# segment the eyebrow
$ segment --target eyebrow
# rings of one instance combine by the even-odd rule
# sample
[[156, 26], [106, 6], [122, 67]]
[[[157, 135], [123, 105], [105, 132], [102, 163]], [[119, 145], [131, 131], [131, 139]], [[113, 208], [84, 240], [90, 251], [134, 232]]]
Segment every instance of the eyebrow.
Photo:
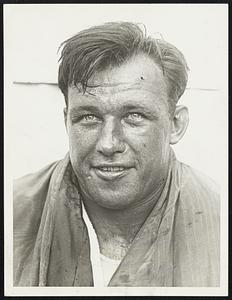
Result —
[[148, 111], [148, 109], [141, 105], [126, 105], [122, 107], [122, 109], [129, 110], [140, 109]]
[[74, 107], [70, 109], [70, 114], [72, 114], [77, 113], [83, 111], [97, 112], [99, 111], [97, 107], [92, 105], [81, 105], [83, 106]]

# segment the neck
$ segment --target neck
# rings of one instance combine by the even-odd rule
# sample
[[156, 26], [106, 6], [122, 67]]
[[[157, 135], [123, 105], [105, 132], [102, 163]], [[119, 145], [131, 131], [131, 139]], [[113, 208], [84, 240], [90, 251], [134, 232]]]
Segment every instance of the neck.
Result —
[[156, 189], [154, 189], [150, 195], [132, 207], [125, 208], [117, 210], [110, 209], [99, 206], [96, 202], [92, 201], [89, 199], [83, 199], [84, 204], [88, 215], [92, 223], [96, 233], [98, 240], [100, 248], [100, 252], [104, 255], [113, 259], [122, 259], [125, 255], [131, 244], [136, 234], [139, 230], [145, 221], [158, 200], [163, 189], [165, 183], [161, 183]]

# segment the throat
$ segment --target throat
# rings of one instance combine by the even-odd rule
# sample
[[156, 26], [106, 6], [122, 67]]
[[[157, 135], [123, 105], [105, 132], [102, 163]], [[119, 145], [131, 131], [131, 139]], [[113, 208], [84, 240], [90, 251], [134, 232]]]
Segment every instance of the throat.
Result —
[[100, 253], [105, 256], [111, 259], [116, 260], [122, 260], [128, 251], [133, 240], [133, 238], [130, 243], [129, 241], [124, 238], [120, 236], [116, 236], [112, 237], [112, 236], [107, 239], [101, 235], [98, 235], [98, 238]]
[[116, 210], [102, 207], [92, 200], [83, 198], [82, 200], [89, 219], [95, 231], [99, 243], [100, 253], [109, 258], [117, 260], [121, 259], [125, 256], [133, 241], [136, 235], [139, 231], [159, 199], [161, 193], [164, 185], [161, 184], [158, 188], [145, 199], [136, 204], [135, 206], [120, 210]]

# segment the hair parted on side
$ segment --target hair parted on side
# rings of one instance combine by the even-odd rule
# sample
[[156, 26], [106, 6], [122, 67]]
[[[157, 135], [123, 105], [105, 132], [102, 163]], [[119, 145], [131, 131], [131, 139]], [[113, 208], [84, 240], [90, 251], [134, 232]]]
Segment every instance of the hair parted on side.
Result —
[[182, 53], [174, 46], [162, 39], [157, 39], [146, 35], [145, 25], [143, 30], [136, 24], [128, 22], [109, 22], [102, 25], [91, 27], [81, 31], [77, 34], [69, 39], [63, 42], [60, 47], [64, 47], [61, 52], [58, 80], [58, 85], [65, 97], [66, 105], [68, 104], [68, 87], [81, 84], [84, 92], [88, 86], [88, 80], [94, 72], [103, 70], [109, 67], [119, 66], [132, 56], [138, 53], [142, 53], [146, 54], [153, 59], [163, 72], [166, 82], [168, 91], [168, 95], [173, 105], [175, 105], [185, 90], [188, 78], [188, 67], [185, 59]]

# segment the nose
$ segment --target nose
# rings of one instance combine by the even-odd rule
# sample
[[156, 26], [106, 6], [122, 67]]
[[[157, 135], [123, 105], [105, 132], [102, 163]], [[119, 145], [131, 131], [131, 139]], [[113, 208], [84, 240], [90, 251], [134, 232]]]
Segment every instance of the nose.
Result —
[[122, 153], [126, 150], [126, 146], [123, 140], [123, 136], [122, 129], [120, 123], [112, 118], [106, 120], [100, 134], [99, 138], [97, 142], [97, 146], [96, 147], [97, 151], [104, 155], [109, 157], [112, 156], [117, 153]]

